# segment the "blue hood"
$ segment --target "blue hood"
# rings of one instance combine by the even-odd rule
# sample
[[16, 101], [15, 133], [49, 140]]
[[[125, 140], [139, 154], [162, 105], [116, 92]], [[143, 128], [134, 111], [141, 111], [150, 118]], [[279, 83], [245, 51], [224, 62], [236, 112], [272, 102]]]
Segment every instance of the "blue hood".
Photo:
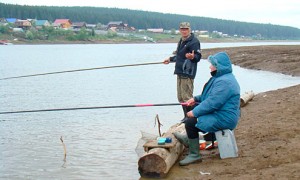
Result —
[[226, 52], [219, 52], [218, 54], [212, 55], [208, 57], [208, 61], [217, 69], [217, 75], [216, 73], [215, 77], [218, 77], [228, 73], [232, 73], [232, 68], [231, 61], [229, 57]]

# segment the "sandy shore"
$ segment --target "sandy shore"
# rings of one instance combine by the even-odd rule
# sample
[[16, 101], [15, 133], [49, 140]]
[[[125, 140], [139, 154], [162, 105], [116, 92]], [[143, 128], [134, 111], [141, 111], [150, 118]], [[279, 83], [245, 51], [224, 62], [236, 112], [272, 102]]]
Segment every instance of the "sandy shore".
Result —
[[[183, 167], [176, 164], [169, 174], [168, 179], [239, 179], [300, 179], [300, 142], [300, 84], [292, 87], [262, 93], [255, 95], [254, 99], [247, 104], [242, 110], [241, 118], [235, 132], [237, 143], [239, 150], [239, 158], [220, 159], [216, 150], [210, 151], [200, 151], [203, 156], [203, 162]], [[232, 59], [233, 63], [242, 67], [253, 69], [259, 69], [282, 73], [296, 76], [300, 76], [300, 46], [257, 46], [255, 47], [221, 48], [206, 50], [203, 52], [204, 58], [211, 54], [221, 51], [226, 51]], [[210, 175], [201, 175], [200, 171], [210, 173]]]
[[278, 45], [276, 46], [252, 46], [229, 48], [223, 48], [207, 49], [203, 50], [203, 58], [207, 58], [208, 56], [217, 52], [224, 51], [228, 53], [231, 59], [233, 64], [246, 68], [251, 69], [263, 70], [282, 73], [287, 75], [300, 76], [300, 45]]

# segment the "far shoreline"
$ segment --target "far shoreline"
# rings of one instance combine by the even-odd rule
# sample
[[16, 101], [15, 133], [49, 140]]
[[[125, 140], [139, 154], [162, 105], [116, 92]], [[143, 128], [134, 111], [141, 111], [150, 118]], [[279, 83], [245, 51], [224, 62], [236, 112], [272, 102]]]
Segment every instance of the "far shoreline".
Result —
[[[49, 45], [53, 44], [53, 45], [74, 44], [157, 44], [174, 43], [178, 43], [178, 39], [166, 40], [159, 40], [155, 42], [145, 41], [117, 41], [113, 39], [111, 40], [102, 40], [97, 41], [93, 40], [83, 41], [45, 41], [47, 40], [39, 41], [19, 40], [16, 41], [12, 40], [6, 40], [4, 41], [8, 41], [9, 44], [16, 45]], [[201, 44], [202, 43], [231, 43], [260, 42], [300, 42], [300, 40], [259, 40], [239, 39], [199, 39]]]

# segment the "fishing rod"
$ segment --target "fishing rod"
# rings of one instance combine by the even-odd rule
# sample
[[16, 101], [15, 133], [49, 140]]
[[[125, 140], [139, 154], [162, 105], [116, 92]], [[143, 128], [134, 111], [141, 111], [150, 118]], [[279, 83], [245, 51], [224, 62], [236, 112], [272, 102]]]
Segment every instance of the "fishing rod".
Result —
[[159, 64], [163, 64], [163, 62], [151, 62], [147, 63], [131, 64], [122, 65], [108, 66], [101, 67], [89, 68], [80, 69], [70, 70], [62, 71], [52, 72], [36, 74], [28, 75], [18, 76], [2, 78], [0, 80], [5, 80], [14, 79], [30, 77], [39, 76], [47, 75], [58, 74], [74, 72], [85, 71], [95, 70], [104, 69], [115, 68], [124, 67], [137, 66], [150, 65]]
[[58, 111], [63, 111], [76, 110], [80, 110], [97, 109], [114, 108], [124, 108], [137, 107], [141, 107], [158, 106], [171, 106], [180, 105], [187, 106], [187, 103], [169, 103], [165, 104], [144, 104], [128, 105], [110, 106], [104, 106], [86, 107], [81, 107], [67, 108], [49, 109], [30, 110], [14, 111], [0, 112], [0, 114], [19, 114], [30, 113], [41, 112]]

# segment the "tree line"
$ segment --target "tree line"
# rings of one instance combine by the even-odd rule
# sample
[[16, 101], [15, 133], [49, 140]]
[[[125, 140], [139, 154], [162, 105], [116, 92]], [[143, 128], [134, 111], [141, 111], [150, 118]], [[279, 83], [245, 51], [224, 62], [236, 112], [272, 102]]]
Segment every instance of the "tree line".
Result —
[[48, 20], [52, 22], [56, 19], [69, 19], [73, 22], [84, 22], [92, 24], [106, 24], [111, 21], [122, 21], [125, 23], [138, 29], [157, 28], [161, 28], [169, 30], [172, 29], [178, 29], [179, 22], [186, 21], [191, 22], [192, 29], [197, 30], [205, 30], [211, 32], [216, 31], [233, 36], [233, 35], [246, 36], [250, 37], [255, 36], [260, 36], [269, 39], [281, 39], [300, 40], [300, 29], [293, 27], [268, 24], [252, 23], [204, 17], [192, 16], [173, 14], [169, 14], [154, 12], [114, 8], [92, 7], [69, 7], [47, 6], [39, 6], [17, 5], [0, 3], [0, 17], [5, 18]]

